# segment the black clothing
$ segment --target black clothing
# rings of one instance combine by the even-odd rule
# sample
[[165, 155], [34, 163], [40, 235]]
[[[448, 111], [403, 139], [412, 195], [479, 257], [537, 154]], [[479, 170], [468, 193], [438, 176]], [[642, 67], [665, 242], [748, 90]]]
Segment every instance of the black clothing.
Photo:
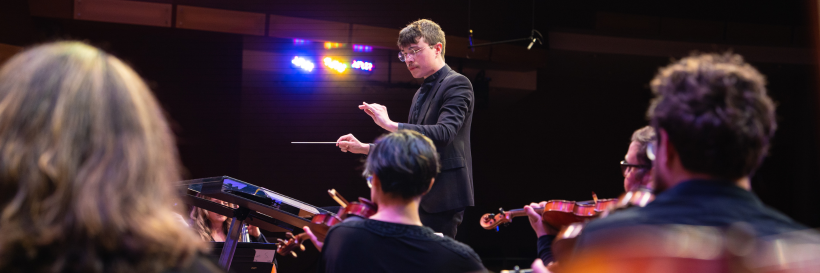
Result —
[[415, 121], [419, 120], [419, 116], [420, 110], [430, 91], [436, 84], [436, 80], [440, 78], [442, 73], [446, 69], [439, 69], [436, 73], [424, 79], [424, 81], [421, 87], [418, 91], [416, 98], [413, 103], [412, 112], [410, 113], [410, 117], [407, 121]]
[[556, 235], [544, 235], [539, 237], [537, 241], [538, 256], [542, 261], [546, 265], [551, 262], [555, 260], [552, 251], [552, 244], [556, 237]]
[[191, 264], [184, 268], [180, 268], [170, 269], [163, 272], [165, 273], [219, 273], [226, 272], [217, 265], [217, 264], [202, 255], [197, 255], [194, 259]]
[[255, 236], [249, 234], [250, 242], [263, 243], [269, 243], [265, 236], [260, 232], [259, 237], [255, 237]]
[[[422, 198], [420, 206], [425, 212], [434, 213], [465, 208], [474, 205], [473, 193], [472, 164], [470, 145], [470, 131], [474, 105], [474, 96], [471, 83], [466, 77], [452, 70], [446, 65], [425, 80], [434, 83], [427, 92], [422, 92], [427, 88], [423, 85], [415, 94], [408, 119], [408, 123], [399, 123], [398, 129], [407, 129], [417, 131], [431, 139], [435, 145], [440, 156], [441, 166], [441, 172], [436, 177], [432, 189]], [[441, 228], [425, 224], [437, 231], [441, 232]], [[418, 114], [414, 115], [415, 108], [419, 108]]]
[[398, 224], [368, 219], [361, 221], [346, 221], [336, 225], [330, 229], [324, 242], [318, 272], [445, 272], [449, 273], [462, 272], [487, 272], [476, 253], [468, 246], [450, 238], [436, 235], [430, 228], [419, 226]]
[[655, 200], [642, 208], [633, 208], [614, 213], [605, 218], [590, 221], [579, 236], [576, 246], [576, 251], [593, 244], [597, 241], [608, 236], [617, 236], [608, 231], [618, 228], [630, 227], [644, 225], [666, 225], [677, 224], [697, 226], [727, 227], [734, 223], [745, 222], [753, 228], [757, 236], [775, 235], [807, 228], [784, 215], [766, 206], [751, 192], [736, 186], [730, 182], [717, 180], [688, 180], [656, 196]]
[[457, 228], [460, 224], [462, 222], [465, 210], [463, 209], [451, 210], [435, 213], [429, 213], [420, 208], [419, 213], [420, 219], [425, 226], [431, 227], [439, 227], [434, 231], [441, 232], [445, 236], [452, 238], [455, 238], [457, 232]]

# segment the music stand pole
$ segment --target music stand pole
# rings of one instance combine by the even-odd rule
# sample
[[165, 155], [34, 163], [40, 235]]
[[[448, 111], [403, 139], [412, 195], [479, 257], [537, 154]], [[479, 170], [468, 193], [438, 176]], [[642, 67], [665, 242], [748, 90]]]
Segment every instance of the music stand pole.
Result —
[[230, 227], [227, 235], [226, 241], [224, 242], [219, 260], [219, 266], [223, 268], [227, 272], [229, 271], [236, 247], [239, 241], [240, 233], [242, 227], [245, 219], [249, 212], [249, 209], [242, 207], [234, 210], [234, 216], [231, 221]]

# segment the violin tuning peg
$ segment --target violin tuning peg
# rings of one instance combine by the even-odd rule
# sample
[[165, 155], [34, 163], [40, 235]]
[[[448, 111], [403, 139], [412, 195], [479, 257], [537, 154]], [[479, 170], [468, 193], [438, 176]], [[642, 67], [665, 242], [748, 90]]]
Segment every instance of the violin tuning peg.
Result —
[[499, 210], [499, 212], [503, 213], [504, 211], [502, 207], [500, 207]]
[[304, 245], [300, 244], [299, 247], [301, 251], [305, 251], [305, 249], [306, 249]]
[[297, 254], [293, 251], [291, 251], [290, 253], [295, 259], [297, 256]]

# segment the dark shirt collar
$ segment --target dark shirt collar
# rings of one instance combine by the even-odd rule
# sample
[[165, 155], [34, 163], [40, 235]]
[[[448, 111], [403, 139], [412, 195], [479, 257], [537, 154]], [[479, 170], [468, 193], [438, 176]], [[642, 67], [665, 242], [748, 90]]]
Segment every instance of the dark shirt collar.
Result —
[[451, 69], [449, 67], [446, 63], [443, 67], [433, 74], [424, 79], [424, 84], [433, 83], [438, 79], [444, 74]]
[[736, 199], [756, 204], [762, 206], [761, 201], [750, 191], [740, 188], [733, 181], [702, 179], [691, 179], [683, 182], [657, 195], [655, 201], [659, 201], [678, 200], [682, 198], [699, 197], [720, 197]]

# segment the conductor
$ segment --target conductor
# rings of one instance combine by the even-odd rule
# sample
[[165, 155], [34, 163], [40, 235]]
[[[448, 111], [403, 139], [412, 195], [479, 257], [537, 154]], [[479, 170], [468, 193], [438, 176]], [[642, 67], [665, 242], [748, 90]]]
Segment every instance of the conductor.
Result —
[[[377, 125], [390, 132], [405, 129], [419, 132], [432, 140], [439, 154], [441, 161], [441, 171], [436, 177], [432, 189], [422, 198], [419, 211], [421, 222], [435, 231], [452, 238], [456, 235], [458, 226], [462, 221], [465, 208], [474, 205], [471, 152], [470, 147], [470, 129], [474, 106], [474, 95], [471, 83], [468, 78], [454, 71], [445, 63], [444, 56], [446, 43], [444, 34], [439, 25], [429, 20], [423, 19], [411, 23], [400, 31], [397, 44], [400, 49], [398, 58], [405, 63], [410, 73], [416, 78], [423, 78], [424, 82], [414, 96], [407, 123], [398, 123], [391, 120], [385, 106], [374, 103], [364, 103], [358, 107], [371, 117]], [[336, 145], [344, 152], [368, 154], [373, 144], [362, 143], [350, 133], [339, 138]]]

